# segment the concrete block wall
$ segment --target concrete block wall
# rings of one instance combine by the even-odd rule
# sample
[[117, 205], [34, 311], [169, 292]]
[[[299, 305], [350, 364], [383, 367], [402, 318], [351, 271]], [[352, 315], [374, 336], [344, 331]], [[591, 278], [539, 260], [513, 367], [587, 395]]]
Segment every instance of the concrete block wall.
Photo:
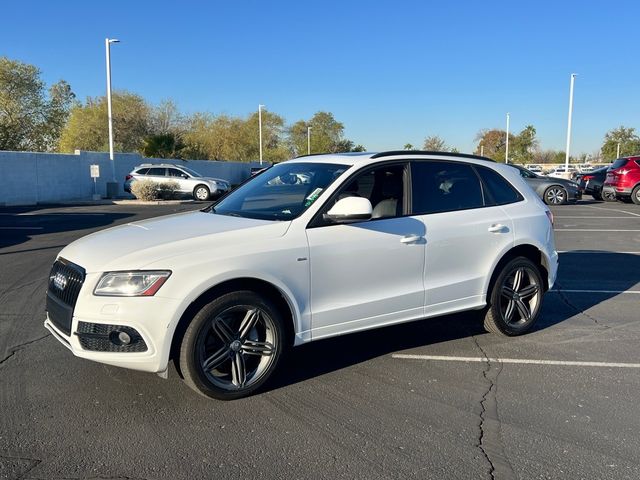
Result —
[[[95, 185], [90, 175], [90, 165], [95, 164], [99, 165], [100, 175], [96, 182], [96, 192], [102, 196], [106, 196], [106, 183], [112, 179], [112, 166], [107, 153], [78, 151], [74, 154], [58, 154], [27, 152], [0, 151], [0, 205], [31, 205], [39, 203], [54, 203], [62, 201], [83, 200], [91, 199]], [[144, 158], [138, 154], [119, 153], [114, 155], [115, 178], [119, 186], [119, 196], [126, 198], [133, 198], [123, 190], [124, 178], [134, 167], [142, 163], [170, 163], [187, 166], [205, 176], [220, 178], [228, 181], [232, 184], [237, 184], [249, 177], [251, 168], [259, 166], [259, 162], [246, 163], [240, 162], [226, 162], [199, 160], [177, 160]]]

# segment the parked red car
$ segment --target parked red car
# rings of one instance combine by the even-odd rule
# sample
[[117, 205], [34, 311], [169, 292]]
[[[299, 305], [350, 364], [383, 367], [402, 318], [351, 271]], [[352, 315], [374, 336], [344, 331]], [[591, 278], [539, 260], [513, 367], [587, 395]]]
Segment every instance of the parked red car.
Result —
[[626, 200], [631, 200], [636, 204], [640, 204], [640, 156], [630, 156], [615, 160], [607, 173], [601, 196], [614, 195], [617, 199]]

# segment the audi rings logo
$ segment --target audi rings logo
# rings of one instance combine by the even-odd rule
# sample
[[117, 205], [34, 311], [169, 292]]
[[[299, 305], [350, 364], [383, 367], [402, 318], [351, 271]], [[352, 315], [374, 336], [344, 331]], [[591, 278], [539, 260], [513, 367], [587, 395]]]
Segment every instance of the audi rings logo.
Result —
[[66, 288], [68, 281], [67, 277], [61, 273], [56, 273], [56, 274], [53, 278], [53, 285], [58, 289], [62, 291]]

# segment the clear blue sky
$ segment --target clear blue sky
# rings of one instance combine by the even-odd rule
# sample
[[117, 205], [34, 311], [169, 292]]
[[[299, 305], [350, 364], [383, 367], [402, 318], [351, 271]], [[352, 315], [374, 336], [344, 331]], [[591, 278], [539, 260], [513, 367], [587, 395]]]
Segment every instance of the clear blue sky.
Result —
[[640, 128], [640, 84], [639, 39], [640, 1], [559, 1], [512, 2], [448, 1], [241, 1], [39, 1], [3, 2], [0, 33], [0, 54], [39, 66], [47, 83], [65, 78], [79, 97], [104, 95], [104, 37], [120, 38], [122, 43], [112, 48], [113, 87], [137, 92], [153, 103], [172, 97], [182, 110], [248, 115], [261, 103], [291, 122], [310, 118], [317, 110], [329, 110], [346, 125], [345, 136], [373, 150], [401, 148], [407, 142], [420, 146], [426, 135], [436, 134], [463, 151], [470, 151], [480, 128], [504, 128], [506, 111], [511, 113], [512, 131], [533, 123], [543, 148], [564, 149], [570, 72], [579, 73], [576, 81], [572, 153], [597, 151], [607, 130], [622, 125]]

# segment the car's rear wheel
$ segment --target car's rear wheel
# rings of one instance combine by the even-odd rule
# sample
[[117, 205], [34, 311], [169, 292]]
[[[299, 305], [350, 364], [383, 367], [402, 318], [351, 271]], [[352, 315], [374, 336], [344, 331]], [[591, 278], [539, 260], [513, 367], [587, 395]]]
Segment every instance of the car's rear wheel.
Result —
[[609, 190], [603, 189], [602, 192], [602, 199], [606, 202], [613, 202], [617, 201], [617, 199], [615, 193]]
[[196, 186], [193, 192], [193, 196], [198, 200], [205, 201], [209, 199], [210, 195], [210, 191], [208, 187], [204, 185], [199, 185], [197, 186]]
[[567, 191], [563, 188], [558, 186], [551, 186], [545, 190], [543, 198], [544, 198], [544, 202], [548, 205], [557, 205], [566, 203], [568, 199]]
[[285, 337], [284, 319], [278, 310], [268, 299], [250, 291], [240, 291], [223, 295], [205, 306], [197, 313], [187, 328], [180, 349], [180, 369], [187, 384], [196, 391], [208, 397], [224, 400], [229, 400], [249, 396], [257, 390], [269, 379], [276, 368], [287, 343]]
[[631, 199], [633, 202], [634, 203], [640, 205], [640, 185], [637, 185], [632, 191], [631, 195]]
[[602, 201], [603, 199], [601, 193], [594, 190], [594, 191], [591, 195], [595, 200]]
[[485, 313], [484, 326], [487, 331], [501, 335], [512, 336], [520, 335], [528, 331], [534, 324], [538, 318], [544, 293], [544, 285], [540, 269], [535, 263], [525, 257], [517, 257], [504, 265], [498, 273], [489, 296], [489, 305]]

